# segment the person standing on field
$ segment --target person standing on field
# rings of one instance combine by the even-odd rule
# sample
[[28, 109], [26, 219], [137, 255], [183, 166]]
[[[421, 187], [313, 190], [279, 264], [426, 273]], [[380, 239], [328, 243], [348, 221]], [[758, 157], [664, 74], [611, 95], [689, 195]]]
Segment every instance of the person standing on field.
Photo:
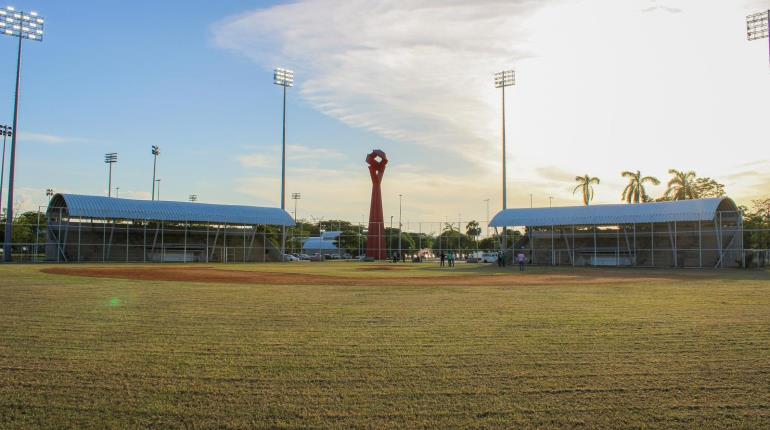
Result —
[[522, 273], [524, 270], [525, 263], [526, 261], [526, 257], [523, 251], [519, 251], [517, 258], [520, 270]]
[[440, 267], [444, 267], [445, 265], [445, 260], [446, 256], [444, 252], [442, 251], [440, 254]]
[[448, 258], [447, 256], [448, 262], [448, 266], [450, 267], [454, 267], [454, 262], [455, 256], [453, 251], [451, 249], [448, 253]]

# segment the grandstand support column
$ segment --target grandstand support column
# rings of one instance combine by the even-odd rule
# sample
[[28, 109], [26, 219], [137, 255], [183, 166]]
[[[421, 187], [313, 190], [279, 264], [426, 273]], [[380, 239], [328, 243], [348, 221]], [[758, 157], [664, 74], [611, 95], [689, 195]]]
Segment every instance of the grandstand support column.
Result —
[[126, 252], [125, 261], [128, 262], [129, 260], [129, 245], [130, 229], [130, 225], [127, 221], [126, 226]]
[[143, 262], [147, 263], [146, 262], [146, 256], [147, 236], [147, 226], [148, 222], [146, 221], [144, 222], [143, 233]]
[[619, 266], [619, 227], [618, 230], [616, 232], [616, 266]]
[[678, 254], [677, 233], [677, 224], [675, 220], [673, 223], [673, 240], [672, 247], [673, 245], [674, 265], [676, 267], [678, 267]]
[[77, 262], [81, 262], [81, 253], [80, 249], [81, 245], [81, 236], [82, 222], [82, 218], [81, 220], [78, 224], [78, 236], [77, 255]]
[[702, 259], [702, 229], [701, 222], [702, 221], [698, 220], [698, 225], [699, 253], [699, 268], [703, 268]]
[[651, 264], [653, 268], [655, 266], [654, 255], [654, 223], [650, 223], [650, 228], [651, 236], [650, 234], [651, 240], [650, 244], [651, 256]]
[[[742, 268], [746, 269], [746, 264], [744, 244], [743, 229], [743, 212], [739, 209], [738, 215], [739, 217], [739, 227], [738, 231], [740, 235], [740, 250], [741, 254]], [[768, 17], [770, 20], [770, 11], [768, 11]]]
[[556, 265], [555, 258], [554, 238], [554, 228], [555, 228], [552, 224], [551, 229], [551, 265], [554, 266]]
[[637, 257], [638, 253], [638, 249], [636, 235], [636, 225], [637, 224], [633, 223], [633, 245], [634, 243], [633, 250], [633, 259], [634, 257], [633, 265], [637, 267], [638, 261]]
[[576, 264], [575, 261], [575, 226], [574, 224], [570, 227], [572, 227], [572, 251], [571, 249], [572, 257], [572, 265], [574, 268]]
[[597, 255], [597, 227], [595, 224], [593, 227], [593, 246], [594, 252], [593, 254], [594, 256], [592, 265], [596, 265], [598, 253]]

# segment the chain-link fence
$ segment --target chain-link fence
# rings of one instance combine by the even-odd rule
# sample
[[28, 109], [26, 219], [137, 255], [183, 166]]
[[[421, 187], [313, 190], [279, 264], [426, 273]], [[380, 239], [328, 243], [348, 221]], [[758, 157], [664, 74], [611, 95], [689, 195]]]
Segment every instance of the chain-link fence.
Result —
[[[767, 267], [770, 261], [770, 228], [743, 225], [738, 216], [712, 222], [658, 223], [600, 226], [556, 226], [548, 228], [508, 229], [506, 246], [501, 243], [502, 232], [472, 220], [443, 221], [439, 222], [406, 221], [384, 224], [384, 235], [380, 240], [392, 260], [420, 262], [451, 258], [461, 261], [511, 264], [521, 253], [527, 264], [569, 266], [702, 267]], [[362, 259], [366, 254], [369, 223], [338, 220], [299, 221], [295, 227], [283, 229], [277, 226], [227, 225], [154, 221], [47, 218], [42, 209], [36, 212], [26, 212], [15, 220], [13, 228], [12, 257], [15, 262], [258, 262], [294, 260]], [[285, 256], [281, 254], [281, 243], [285, 243]]]

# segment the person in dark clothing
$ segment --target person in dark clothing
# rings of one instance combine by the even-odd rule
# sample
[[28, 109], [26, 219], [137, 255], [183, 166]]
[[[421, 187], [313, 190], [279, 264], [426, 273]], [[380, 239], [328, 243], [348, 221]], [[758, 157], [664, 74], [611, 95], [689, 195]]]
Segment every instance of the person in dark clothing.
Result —
[[445, 260], [446, 256], [444, 252], [442, 251], [440, 254], [440, 267], [444, 267], [445, 265]]

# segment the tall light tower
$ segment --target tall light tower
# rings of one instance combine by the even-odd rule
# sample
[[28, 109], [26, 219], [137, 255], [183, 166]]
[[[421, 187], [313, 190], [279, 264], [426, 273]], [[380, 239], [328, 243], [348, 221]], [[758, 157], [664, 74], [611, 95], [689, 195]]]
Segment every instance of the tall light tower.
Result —
[[10, 7], [0, 10], [0, 33], [9, 36], [18, 38], [17, 62], [13, 122], [12, 128], [13, 130], [10, 153], [7, 216], [5, 227], [4, 258], [7, 263], [12, 261], [11, 239], [13, 230], [13, 206], [16, 148], [16, 140], [18, 127], [22, 50], [22, 41], [26, 39], [33, 41], [42, 41], [44, 21], [36, 12], [25, 13]]
[[152, 192], [152, 200], [155, 200], [155, 192], [156, 176], [156, 172], [157, 158], [160, 153], [160, 151], [159, 146], [155, 145], [152, 145], [151, 152], [154, 157], [153, 171]]
[[489, 207], [490, 199], [488, 198], [483, 200], [486, 202], [486, 237], [489, 237], [489, 223], [490, 219], [489, 214]]
[[[505, 87], [511, 86], [515, 85], [515, 74], [514, 70], [505, 70], [495, 74], [495, 87], [501, 89], [502, 97], [502, 208], [503, 210], [507, 209], [507, 186], [506, 153], [505, 99]], [[502, 247], [503, 251], [507, 248], [506, 227], [503, 227], [502, 238]]]
[[190, 196], [189, 194], [188, 200], [191, 202], [197, 202], [198, 198], [199, 197], [195, 194], [191, 194]]
[[159, 178], [155, 180], [156, 185], [157, 189], [157, 200], [160, 200], [160, 185], [161, 179]]
[[770, 36], [769, 32], [770, 20], [770, 10], [763, 12], [755, 13], [747, 16], [747, 36], [749, 41], [757, 40], [759, 39], [768, 38], [768, 44], [769, 56], [770, 54]]
[[108, 197], [111, 197], [111, 192], [112, 188], [111, 185], [112, 169], [112, 165], [117, 162], [117, 153], [106, 153], [104, 157], [104, 162], [109, 165], [108, 182]]
[[402, 252], [403, 254], [402, 245], [402, 225], [403, 227], [402, 220], [402, 203], [403, 195], [399, 193], [399, 225], [398, 242], [398, 246], [399, 250], [398, 252], [399, 258], [403, 259]]
[[4, 181], [3, 182], [4, 177], [5, 157], [7, 136], [13, 135], [12, 127], [5, 125], [0, 125], [0, 134], [2, 134], [3, 138], [2, 161], [0, 165], [0, 214], [2, 214], [2, 196]]
[[[274, 84], [283, 87], [283, 104], [282, 127], [282, 136], [281, 183], [280, 207], [285, 210], [285, 186], [286, 148], [286, 91], [288, 87], [292, 87], [294, 83], [294, 72], [290, 70], [282, 68], [274, 68]], [[285, 246], [286, 230], [284, 225], [282, 228], [282, 237], [281, 250], [282, 260], [285, 253]]]
[[[299, 199], [301, 199], [301, 193], [295, 192], [296, 193], [292, 193], [291, 197], [294, 201], [294, 215], [295, 227], [297, 224], [297, 218], [298, 220], [297, 211], [297, 204]], [[294, 244], [295, 240], [293, 240], [292, 243], [292, 251], [294, 251]], [[301, 229], [300, 231], [300, 239], [301, 237]]]

